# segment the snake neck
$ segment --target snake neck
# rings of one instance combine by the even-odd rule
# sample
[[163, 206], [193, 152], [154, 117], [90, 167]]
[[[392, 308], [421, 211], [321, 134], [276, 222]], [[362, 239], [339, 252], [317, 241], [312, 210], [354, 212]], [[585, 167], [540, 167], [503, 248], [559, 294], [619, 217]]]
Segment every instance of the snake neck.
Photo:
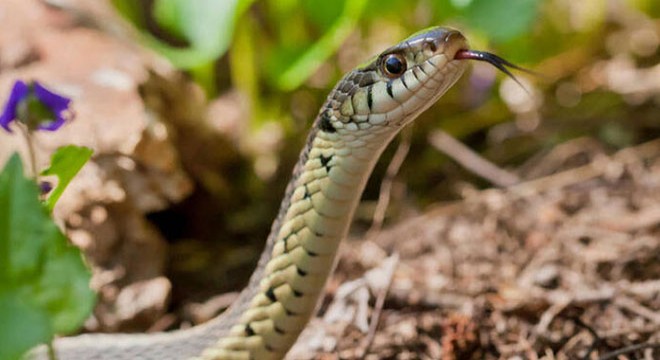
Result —
[[235, 306], [229, 309], [222, 322], [228, 329], [227, 334], [205, 350], [199, 359], [281, 359], [294, 343], [314, 312], [327, 280], [332, 271], [340, 241], [346, 237], [355, 210], [366, 183], [380, 154], [394, 135], [391, 127], [372, 128], [367, 132], [350, 128], [335, 128], [323, 111], [316, 121], [288, 185], [279, 214], [274, 223], [257, 268]]

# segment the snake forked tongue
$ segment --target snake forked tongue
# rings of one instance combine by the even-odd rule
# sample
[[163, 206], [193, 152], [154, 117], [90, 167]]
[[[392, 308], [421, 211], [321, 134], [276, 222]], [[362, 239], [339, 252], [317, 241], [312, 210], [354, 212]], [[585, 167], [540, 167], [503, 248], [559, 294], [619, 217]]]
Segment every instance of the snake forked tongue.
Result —
[[533, 75], [537, 75], [536, 73], [528, 69], [518, 66], [499, 56], [488, 52], [466, 49], [462, 49], [455, 53], [454, 59], [459, 60], [472, 60], [488, 62], [511, 78], [522, 87], [524, 88], [517, 78], [513, 75], [507, 67], [528, 73]]

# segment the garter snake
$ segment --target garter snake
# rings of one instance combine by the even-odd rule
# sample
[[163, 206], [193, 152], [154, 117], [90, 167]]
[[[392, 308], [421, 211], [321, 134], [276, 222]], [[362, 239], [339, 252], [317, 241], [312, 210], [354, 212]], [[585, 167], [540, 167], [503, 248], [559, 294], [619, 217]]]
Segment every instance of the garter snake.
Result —
[[[138, 359], [153, 360], [184, 359], [209, 360], [214, 359], [258, 360], [283, 358], [313, 314], [327, 279], [332, 270], [339, 243], [346, 236], [354, 212], [371, 171], [384, 149], [397, 133], [442, 96], [459, 78], [467, 66], [466, 59], [485, 60], [507, 72], [503, 65], [514, 66], [490, 53], [468, 50], [467, 42], [461, 32], [436, 26], [417, 33], [384, 51], [379, 55], [345, 75], [328, 96], [313, 125], [287, 188], [278, 214], [257, 267], [247, 286], [230, 309], [208, 323], [185, 330], [157, 334], [89, 335], [58, 339], [54, 343], [54, 350], [59, 359], [116, 359], [121, 360]], [[45, 352], [43, 348], [31, 353], [31, 358], [44, 358]]]

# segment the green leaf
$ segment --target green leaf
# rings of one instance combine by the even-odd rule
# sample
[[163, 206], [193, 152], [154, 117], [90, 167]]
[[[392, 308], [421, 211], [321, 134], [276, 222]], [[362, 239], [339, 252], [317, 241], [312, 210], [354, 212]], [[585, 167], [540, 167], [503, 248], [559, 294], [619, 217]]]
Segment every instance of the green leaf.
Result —
[[300, 4], [311, 21], [312, 21], [322, 29], [327, 29], [341, 14], [346, 1], [329, 1], [307, 0], [302, 0]]
[[49, 340], [56, 334], [65, 334], [77, 330], [90, 313], [96, 297], [89, 287], [90, 274], [84, 263], [79, 250], [70, 244], [49, 216], [47, 211], [39, 200], [39, 188], [33, 181], [25, 178], [20, 158], [14, 153], [0, 175], [0, 329], [0, 359], [9, 359], [42, 342]]
[[52, 191], [46, 201], [46, 205], [51, 212], [59, 199], [70, 182], [73, 178], [90, 158], [93, 152], [90, 148], [69, 145], [69, 146], [60, 147], [52, 156], [50, 167], [42, 171], [41, 175], [45, 176], [52, 175], [57, 176], [59, 180], [57, 186]]
[[532, 26], [536, 17], [540, 1], [538, 0], [473, 0], [465, 7], [463, 15], [467, 24], [485, 33], [488, 38], [497, 41], [506, 41], [526, 33]]
[[498, 42], [505, 42], [523, 35], [528, 32], [534, 24], [542, 0], [432, 0], [431, 4], [435, 13], [435, 21], [441, 24], [446, 23], [454, 23], [458, 21], [468, 26], [471, 30], [475, 30], [483, 34], [486, 39]]
[[159, 0], [154, 3], [153, 8], [153, 15], [159, 26], [167, 31], [171, 34], [184, 39], [189, 39], [190, 37], [186, 35], [185, 23], [183, 14], [180, 13], [178, 8], [182, 5], [186, 6], [175, 0]]
[[[170, 49], [162, 53], [171, 59], [176, 65], [188, 68], [196, 67], [214, 60], [224, 54], [228, 48], [232, 38], [236, 19], [254, 0], [198, 0], [194, 1], [184, 0], [159, 0], [154, 3], [154, 16], [159, 25], [170, 32], [187, 40], [190, 44], [190, 52], [183, 52], [179, 49]], [[160, 46], [156, 49], [164, 50], [164, 46]]]
[[368, 1], [366, 0], [354, 0], [346, 2], [342, 13], [319, 40], [289, 66], [281, 74], [276, 80], [277, 85], [280, 89], [288, 91], [292, 90], [299, 86], [315, 71], [319, 68], [324, 61], [342, 45], [345, 40], [355, 28], [359, 19], [362, 15]]
[[0, 348], [0, 360], [19, 359], [23, 353], [36, 345], [49, 341], [52, 336], [51, 326], [46, 312], [39, 311], [19, 298], [17, 294], [7, 293], [0, 293], [0, 320], [1, 318], [4, 326], [0, 326], [0, 343], [3, 344]]
[[178, 68], [189, 69], [199, 67], [214, 61], [227, 51], [232, 38], [236, 20], [247, 10], [254, 0], [157, 0], [153, 2], [153, 16], [160, 27], [174, 35], [186, 40], [191, 46], [181, 48], [170, 46], [149, 33], [146, 27], [146, 21], [147, 15], [143, 14], [141, 7], [131, 0], [112, 0], [113, 4], [119, 13], [141, 30], [141, 39], [145, 44], [169, 59]]
[[118, 12], [134, 25], [138, 27], [145, 27], [145, 22], [142, 16], [141, 9], [141, 4], [134, 0], [111, 0], [112, 4]]

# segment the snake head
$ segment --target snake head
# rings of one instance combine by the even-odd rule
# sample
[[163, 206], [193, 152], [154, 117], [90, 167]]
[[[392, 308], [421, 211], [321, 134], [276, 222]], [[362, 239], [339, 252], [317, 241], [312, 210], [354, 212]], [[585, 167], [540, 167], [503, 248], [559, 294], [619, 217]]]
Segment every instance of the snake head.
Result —
[[454, 58], [458, 52], [468, 48], [466, 38], [456, 30], [440, 27], [433, 27], [419, 32], [382, 52], [367, 63], [350, 72], [342, 79], [331, 93], [320, 115], [326, 126], [330, 124], [334, 128], [353, 128], [364, 129], [375, 126], [392, 128], [394, 132], [408, 123], [434, 103], [453, 85], [463, 72], [467, 63]]

